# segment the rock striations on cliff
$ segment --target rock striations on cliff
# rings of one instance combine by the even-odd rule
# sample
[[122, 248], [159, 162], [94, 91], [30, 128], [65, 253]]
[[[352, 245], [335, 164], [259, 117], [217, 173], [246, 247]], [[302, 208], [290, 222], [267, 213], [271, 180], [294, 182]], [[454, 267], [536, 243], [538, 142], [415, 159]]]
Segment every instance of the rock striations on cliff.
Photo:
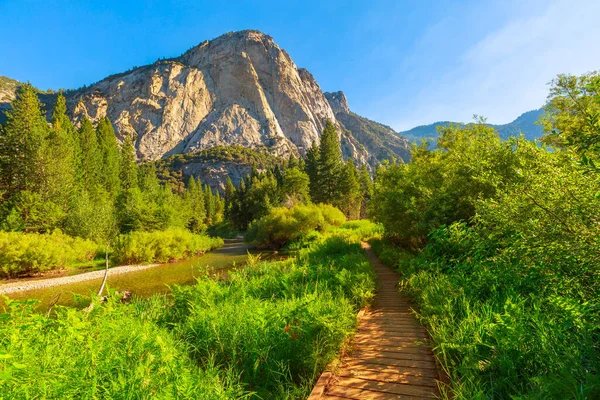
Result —
[[271, 37], [256, 31], [240, 31], [226, 34], [210, 41], [205, 41], [179, 57], [161, 61], [123, 73], [111, 76], [86, 88], [69, 93], [67, 99], [70, 110], [76, 122], [86, 117], [95, 122], [106, 115], [112, 121], [120, 139], [129, 134], [134, 138], [140, 161], [155, 160], [173, 154], [196, 152], [218, 146], [235, 145], [266, 150], [272, 154], [285, 157], [304, 154], [313, 142], [318, 142], [326, 120], [330, 119], [339, 127], [344, 155], [362, 163], [374, 164], [392, 155], [398, 158], [408, 159], [408, 142], [399, 137], [390, 129], [357, 116], [349, 111], [344, 94], [326, 97], [312, 75], [307, 71], [297, 67], [289, 55], [275, 43]]

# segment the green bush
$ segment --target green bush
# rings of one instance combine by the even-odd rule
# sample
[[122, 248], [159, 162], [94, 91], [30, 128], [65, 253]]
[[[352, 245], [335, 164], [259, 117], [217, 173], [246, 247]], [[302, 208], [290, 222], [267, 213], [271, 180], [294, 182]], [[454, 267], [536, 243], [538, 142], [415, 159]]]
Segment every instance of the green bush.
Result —
[[246, 240], [253, 242], [260, 247], [279, 249], [289, 242], [300, 238], [312, 231], [317, 230], [323, 232], [333, 226], [339, 226], [345, 222], [346, 218], [340, 210], [330, 205], [321, 204], [317, 205], [298, 205], [289, 209], [281, 207], [272, 209], [269, 214], [251, 224], [246, 235]]
[[123, 235], [119, 236], [116, 242], [113, 254], [115, 261], [122, 264], [148, 263], [155, 262], [163, 263], [198, 255], [223, 245], [223, 240], [219, 238], [212, 238], [206, 235], [194, 234], [186, 230], [180, 229], [169, 229], [162, 231], [146, 232], [136, 231]]
[[59, 268], [65, 268], [76, 262], [83, 262], [92, 260], [98, 252], [98, 246], [92, 241], [71, 237], [57, 231], [51, 234], [31, 234], [20, 232], [0, 232], [0, 276], [11, 277], [28, 274]]

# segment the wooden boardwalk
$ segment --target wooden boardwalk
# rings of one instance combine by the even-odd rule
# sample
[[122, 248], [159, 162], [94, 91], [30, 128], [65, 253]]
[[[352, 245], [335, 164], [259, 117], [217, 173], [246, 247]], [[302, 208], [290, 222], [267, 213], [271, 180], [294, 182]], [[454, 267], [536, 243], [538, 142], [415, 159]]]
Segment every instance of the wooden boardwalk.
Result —
[[308, 400], [361, 399], [430, 399], [439, 397], [438, 380], [446, 381], [438, 369], [430, 347], [428, 335], [411, 312], [410, 305], [405, 297], [398, 292], [399, 275], [380, 261], [367, 243], [362, 244], [378, 277], [378, 289], [373, 305], [360, 318], [359, 326], [349, 353], [341, 358], [338, 366], [331, 371], [323, 372]]

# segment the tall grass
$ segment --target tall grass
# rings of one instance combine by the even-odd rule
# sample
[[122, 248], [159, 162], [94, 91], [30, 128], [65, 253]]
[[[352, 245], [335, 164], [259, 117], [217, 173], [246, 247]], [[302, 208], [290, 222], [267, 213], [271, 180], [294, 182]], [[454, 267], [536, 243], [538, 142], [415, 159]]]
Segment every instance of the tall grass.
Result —
[[150, 300], [139, 300], [125, 306], [114, 299], [108, 303], [95, 307], [90, 314], [68, 308], [58, 307], [56, 319], [33, 313], [33, 302], [18, 303], [7, 301], [10, 308], [8, 313], [0, 315], [0, 397], [4, 399], [29, 399], [33, 398], [56, 399], [106, 399], [110, 398], [153, 399], [179, 398], [216, 399], [235, 398], [245, 393], [240, 384], [208, 363], [201, 369], [188, 358], [186, 346], [167, 329], [156, 324], [153, 319], [168, 305], [163, 297]]
[[322, 370], [336, 355], [356, 326], [356, 312], [372, 298], [375, 285], [374, 275], [357, 237], [332, 234], [322, 235], [286, 261], [262, 262], [253, 256], [247, 267], [231, 272], [226, 280], [202, 276], [194, 286], [174, 287], [172, 297], [157, 296], [148, 300], [134, 299], [130, 304], [123, 304], [113, 295], [108, 303], [97, 304], [90, 313], [58, 307], [55, 318], [32, 313], [32, 304], [8, 302], [10, 310], [0, 316], [0, 396], [7, 399], [30, 398], [127, 398], [144, 399], [185, 398], [216, 399], [248, 396], [266, 399], [305, 398]]
[[374, 242], [373, 248], [386, 263], [397, 265], [403, 276], [403, 286], [419, 307], [419, 317], [430, 332], [435, 343], [435, 351], [451, 376], [455, 398], [585, 399], [600, 398], [600, 309], [597, 296], [585, 295], [585, 285], [579, 290], [576, 280], [564, 277], [552, 266], [539, 259], [538, 265], [529, 264], [523, 253], [515, 257], [515, 247], [502, 250], [493, 247], [463, 223], [435, 231], [431, 236], [431, 242], [421, 254], [412, 254], [380, 241]]

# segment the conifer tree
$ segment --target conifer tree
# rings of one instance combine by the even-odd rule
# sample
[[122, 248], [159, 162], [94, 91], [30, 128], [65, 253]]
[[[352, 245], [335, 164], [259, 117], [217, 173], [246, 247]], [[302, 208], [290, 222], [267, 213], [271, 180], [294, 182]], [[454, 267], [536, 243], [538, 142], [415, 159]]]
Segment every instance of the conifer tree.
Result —
[[216, 208], [214, 199], [213, 192], [209, 185], [205, 185], [204, 190], [204, 197], [206, 213], [206, 221], [207, 225], [211, 225], [214, 221], [216, 212]]
[[112, 124], [109, 119], [105, 117], [99, 121], [96, 129], [100, 151], [102, 155], [102, 167], [101, 182], [104, 187], [112, 196], [116, 196], [120, 189], [120, 170], [119, 166], [120, 158], [120, 151]]
[[66, 114], [66, 100], [62, 93], [59, 93], [52, 116], [52, 129], [48, 137], [45, 149], [45, 157], [47, 161], [48, 180], [47, 191], [49, 197], [66, 211], [66, 207], [70, 202], [75, 194], [76, 172], [78, 165], [77, 161], [79, 158], [79, 144], [75, 135], [75, 129]]
[[360, 215], [360, 208], [362, 197], [362, 189], [359, 180], [358, 171], [353, 163], [352, 159], [348, 159], [342, 168], [338, 185], [339, 197], [333, 204], [339, 208], [350, 219], [358, 219]]
[[12, 109], [6, 112], [7, 120], [3, 128], [0, 138], [0, 185], [6, 199], [9, 199], [20, 191], [27, 190], [34, 192], [39, 192], [43, 191], [47, 179], [44, 156], [44, 148], [49, 132], [49, 128], [41, 107], [36, 91], [31, 84], [25, 84], [18, 90], [17, 97], [11, 104]]
[[368, 212], [369, 202], [372, 196], [373, 190], [373, 183], [369, 172], [367, 166], [363, 164], [360, 168], [359, 173], [359, 182], [361, 186], [362, 194], [360, 214], [360, 218], [367, 218]]
[[224, 203], [224, 215], [227, 220], [231, 219], [231, 214], [233, 203], [235, 200], [235, 193], [236, 189], [232, 182], [230, 177], [228, 176], [225, 184]]
[[318, 181], [319, 177], [318, 173], [319, 163], [319, 148], [315, 141], [307, 152], [305, 166], [304, 170], [309, 177], [310, 184], [309, 185], [309, 193], [311, 198], [313, 202], [317, 202], [318, 193]]
[[204, 196], [200, 180], [196, 181], [194, 177], [191, 175], [185, 193], [187, 204], [189, 211], [188, 228], [193, 232], [202, 232], [206, 227], [205, 223], [206, 217], [206, 210]]
[[321, 143], [319, 147], [319, 156], [317, 172], [317, 184], [315, 189], [316, 195], [315, 202], [322, 203], [336, 204], [340, 198], [341, 194], [339, 188], [340, 179], [342, 174], [343, 165], [340, 141], [335, 127], [331, 121], [327, 120], [321, 139]]
[[222, 221], [223, 220], [224, 208], [224, 201], [221, 197], [220, 193], [217, 189], [215, 196], [214, 195], [215, 210], [215, 214], [213, 223], [218, 223]]
[[98, 190], [101, 184], [102, 166], [102, 154], [98, 142], [96, 132], [90, 120], [86, 118], [82, 123], [78, 133], [81, 150], [79, 164], [82, 186], [91, 193]]
[[120, 172], [121, 188], [126, 191], [138, 186], [138, 174], [135, 153], [135, 149], [130, 138], [126, 137], [122, 145], [120, 155]]

